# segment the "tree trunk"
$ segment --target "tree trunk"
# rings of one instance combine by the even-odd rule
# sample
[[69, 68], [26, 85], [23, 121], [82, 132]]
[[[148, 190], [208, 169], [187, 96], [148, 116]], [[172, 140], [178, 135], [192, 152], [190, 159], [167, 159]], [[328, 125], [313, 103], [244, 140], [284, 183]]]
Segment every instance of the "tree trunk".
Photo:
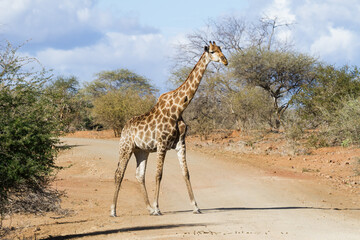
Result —
[[275, 117], [276, 117], [274, 127], [276, 132], [278, 132], [281, 126], [281, 119], [282, 111], [282, 107], [279, 107], [278, 104], [278, 98], [274, 97], [274, 101]]

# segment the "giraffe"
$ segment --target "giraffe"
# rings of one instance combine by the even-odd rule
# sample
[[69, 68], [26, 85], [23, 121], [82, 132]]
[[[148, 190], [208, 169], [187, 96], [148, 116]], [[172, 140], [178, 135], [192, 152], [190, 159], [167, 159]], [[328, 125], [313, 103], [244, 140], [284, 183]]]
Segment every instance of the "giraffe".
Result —
[[[119, 191], [128, 162], [133, 153], [135, 156], [137, 165], [136, 170], [136, 178], [140, 184], [143, 197], [147, 208], [151, 215], [161, 215], [158, 202], [159, 198], [160, 184], [162, 177], [164, 160], [167, 151], [171, 149], [176, 149], [183, 176], [185, 180], [189, 196], [193, 209], [193, 213], [202, 213], [196, 203], [191, 185], [188, 167], [186, 161], [186, 153], [185, 138], [187, 127], [181, 115], [193, 98], [197, 90], [204, 73], [208, 65], [211, 61], [223, 63], [226, 66], [228, 62], [217, 43], [209, 41], [209, 46], [204, 46], [204, 52], [184, 83], [175, 90], [162, 94], [159, 98], [156, 104], [148, 113], [134, 117], [127, 122], [124, 127], [121, 134], [118, 166], [115, 172], [115, 190], [113, 200], [111, 207], [111, 216], [116, 217], [116, 208]], [[155, 199], [152, 207], [150, 204], [145, 184], [145, 175], [148, 155], [152, 152], [157, 152], [157, 158]]]

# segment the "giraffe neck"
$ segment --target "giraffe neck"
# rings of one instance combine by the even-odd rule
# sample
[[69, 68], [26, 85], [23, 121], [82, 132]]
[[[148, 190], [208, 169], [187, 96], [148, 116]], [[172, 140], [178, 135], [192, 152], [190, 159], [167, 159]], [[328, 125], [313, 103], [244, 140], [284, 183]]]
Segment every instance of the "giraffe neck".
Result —
[[157, 103], [154, 107], [152, 111], [155, 115], [160, 115], [169, 117], [174, 120], [179, 119], [186, 108], [189, 104], [193, 98], [199, 86], [200, 82], [207, 67], [210, 61], [209, 57], [207, 52], [204, 52], [184, 83], [176, 89], [170, 92], [165, 93], [159, 97], [159, 99]]
[[199, 86], [205, 71], [210, 61], [208, 57], [206, 52], [204, 52], [199, 60], [190, 73], [188, 77], [182, 85], [175, 90], [174, 90], [173, 94], [174, 98], [180, 97], [180, 101], [177, 103], [178, 109], [179, 114], [182, 115], [181, 114], [186, 108], [189, 104], [193, 98]]

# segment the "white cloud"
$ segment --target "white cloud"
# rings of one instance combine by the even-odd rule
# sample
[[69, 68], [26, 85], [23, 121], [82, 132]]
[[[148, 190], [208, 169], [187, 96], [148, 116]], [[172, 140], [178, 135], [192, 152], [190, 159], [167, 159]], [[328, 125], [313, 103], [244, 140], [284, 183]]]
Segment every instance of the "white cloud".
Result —
[[[54, 69], [54, 75], [75, 75], [82, 81], [89, 81], [93, 79], [93, 74], [103, 70], [110, 70], [120, 68], [127, 68], [153, 80], [159, 86], [166, 78], [164, 69], [168, 67], [165, 62], [168, 48], [167, 42], [157, 29], [141, 24], [136, 14], [121, 12], [116, 12], [99, 7], [97, 0], [55, 0], [51, 1], [45, 0], [0, 0], [0, 38], [8, 40], [16, 45], [31, 39], [21, 50], [29, 55], [37, 58], [45, 67]], [[161, 81], [156, 81], [159, 77]]]
[[278, 40], [291, 40], [297, 50], [320, 57], [320, 60], [333, 64], [360, 64], [360, 58], [357, 54], [360, 50], [360, 33], [357, 32], [360, 27], [360, 15], [358, 14], [360, 9], [360, 2], [357, 0], [323, 0], [319, 1], [309, 0], [300, 1], [288, 0], [274, 0], [261, 10], [265, 16], [272, 18], [276, 17], [279, 24], [284, 23], [295, 23], [289, 28], [276, 28]]
[[290, 5], [291, 1], [289, 0], [274, 0], [274, 1], [270, 6], [265, 9], [265, 15], [270, 18], [277, 18], [280, 24], [288, 23], [292, 23], [295, 22], [296, 18], [296, 16], [292, 13], [291, 12]]
[[80, 22], [87, 22], [90, 18], [90, 13], [89, 8], [85, 8], [77, 10], [77, 16]]
[[[268, 7], [266, 7], [263, 14], [265, 18], [274, 19], [276, 20], [276, 25], [281, 26], [281, 25], [290, 24], [288, 25], [295, 23], [296, 19], [296, 14], [292, 13], [291, 4], [290, 6], [291, 2], [290, 0], [274, 0], [273, 4], [272, 2]], [[286, 43], [291, 42], [293, 37], [293, 33], [291, 29], [287, 27], [284, 26], [276, 29], [277, 33], [276, 38], [282, 42]]]
[[30, 2], [30, 0], [14, 0], [12, 1], [0, 1], [0, 13], [1, 11], [0, 18], [0, 23], [5, 24], [7, 24], [11, 22], [18, 16], [21, 14], [23, 14], [29, 6]]
[[307, 0], [306, 2], [302, 4], [297, 6], [297, 14], [302, 16], [302, 20], [311, 21], [316, 19], [315, 24], [317, 24], [317, 21], [321, 23], [326, 22], [330, 22], [334, 24], [342, 24], [346, 22], [351, 23], [360, 23], [360, 17], [358, 11], [360, 6], [360, 2], [357, 0], [338, 0], [316, 1], [311, 1]]
[[353, 58], [357, 52], [356, 50], [359, 48], [359, 36], [355, 35], [357, 34], [347, 29], [341, 28], [328, 27], [328, 33], [324, 34], [314, 41], [310, 48], [312, 53], [316, 54], [320, 54], [320, 56], [327, 58], [334, 58], [346, 60], [353, 60]]
[[53, 68], [57, 74], [81, 76], [81, 81], [89, 81], [93, 80], [93, 74], [103, 70], [112, 70], [120, 68], [127, 68], [153, 80], [153, 83], [159, 86], [163, 85], [165, 77], [164, 73], [168, 66], [165, 61], [169, 48], [167, 41], [160, 34], [126, 35], [122, 33], [114, 32], [109, 32], [99, 42], [93, 45], [66, 50], [50, 48], [38, 52], [35, 57], [48, 68]]
[[68, 0], [55, 1], [41, 0], [34, 1], [26, 0], [2, 0], [0, 3], [0, 36], [11, 41], [16, 40], [22, 42], [31, 39], [30, 44], [40, 44], [44, 47], [51, 47], [67, 49], [91, 44], [97, 41], [104, 34], [108, 32], [119, 32], [127, 34], [135, 34], [158, 33], [157, 29], [140, 24], [137, 16], [122, 14], [115, 15], [98, 8], [96, 0], [80, 0], [76, 1]]

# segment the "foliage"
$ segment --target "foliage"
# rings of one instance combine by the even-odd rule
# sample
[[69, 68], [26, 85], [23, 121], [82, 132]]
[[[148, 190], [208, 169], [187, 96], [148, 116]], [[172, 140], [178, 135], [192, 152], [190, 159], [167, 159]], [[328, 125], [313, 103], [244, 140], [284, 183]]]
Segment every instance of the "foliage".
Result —
[[300, 114], [302, 118], [306, 119], [311, 123], [312, 127], [316, 127], [323, 122], [326, 113], [335, 112], [339, 105], [342, 105], [343, 99], [355, 99], [360, 96], [360, 75], [359, 71], [356, 67], [352, 68], [345, 66], [339, 68], [329, 65], [320, 65], [316, 70], [316, 79], [312, 84], [303, 89], [295, 100], [299, 107]]
[[231, 59], [232, 66], [235, 77], [240, 81], [244, 80], [247, 84], [260, 87], [264, 90], [271, 96], [273, 105], [272, 109], [276, 117], [275, 121], [270, 125], [276, 129], [279, 129], [283, 116], [283, 114], [292, 102], [293, 98], [301, 89], [303, 87], [312, 82], [315, 76], [314, 68], [317, 61], [313, 58], [304, 54], [290, 51], [280, 51], [278, 50], [272, 51], [262, 48], [248, 48], [241, 53], [234, 55]]
[[103, 71], [96, 74], [97, 79], [87, 84], [82, 92], [85, 99], [89, 104], [90, 117], [93, 119], [93, 124], [99, 124], [104, 127], [113, 129], [116, 136], [118, 136], [126, 121], [132, 117], [147, 112], [155, 103], [155, 94], [158, 90], [153, 87], [148, 79], [126, 69], [117, 69], [119, 70], [107, 71]]
[[360, 73], [356, 67], [343, 66], [340, 69], [330, 65], [322, 65], [317, 68], [316, 80], [312, 84], [308, 86], [297, 96], [295, 100], [297, 104], [297, 113], [300, 120], [308, 123], [303, 127], [310, 128], [315, 128], [319, 129], [312, 134], [311, 139], [321, 139], [321, 145], [346, 144], [344, 145], [355, 144], [360, 144], [359, 136], [360, 126], [359, 116], [360, 112], [360, 106], [359, 102], [360, 96]]
[[115, 91], [121, 89], [129, 89], [136, 90], [139, 94], [144, 95], [150, 94], [154, 94], [158, 91], [150, 83], [148, 79], [142, 76], [130, 71], [127, 69], [116, 69], [118, 70], [106, 71], [102, 71], [96, 74], [95, 73], [96, 79], [86, 85], [85, 92], [90, 95], [94, 98], [104, 95], [111, 91]]
[[[258, 122], [262, 125], [264, 121], [258, 121], [267, 117], [266, 122], [274, 129], [279, 129], [283, 120], [286, 111], [292, 103], [293, 97], [304, 86], [312, 81], [314, 77], [314, 69], [317, 63], [316, 59], [304, 54], [292, 51], [289, 43], [279, 38], [277, 32], [282, 27], [288, 27], [292, 23], [279, 23], [277, 19], [262, 19], [257, 23], [252, 23], [237, 17], [224, 17], [216, 20], [209, 20], [207, 27], [188, 35], [187, 42], [179, 45], [180, 54], [176, 54], [177, 64], [188, 66], [193, 65], [203, 48], [210, 40], [215, 40], [222, 48], [230, 63], [227, 69], [220, 65], [210, 64], [207, 71], [210, 79], [214, 79], [215, 86], [213, 92], [207, 91], [212, 97], [221, 98], [221, 109], [228, 109], [227, 115], [237, 122], [237, 126], [253, 128]], [[253, 112], [243, 115], [244, 111], [235, 112], [243, 107]], [[259, 87], [263, 89], [263, 95], [255, 94]], [[264, 114], [260, 117], [257, 107], [261, 107]], [[233, 109], [234, 104], [240, 106]], [[262, 103], [266, 98], [267, 104]], [[255, 124], [248, 124], [250, 122]]]
[[231, 108], [232, 114], [234, 115], [237, 129], [245, 130], [252, 129], [260, 128], [266, 125], [272, 121], [273, 115], [271, 109], [272, 108], [271, 99], [267, 92], [260, 88], [248, 86], [244, 86], [241, 91], [237, 92], [231, 92], [228, 97], [229, 105]]
[[[228, 107], [222, 104], [222, 96], [217, 87], [216, 82], [219, 81], [218, 74], [210, 73], [207, 70], [204, 75], [201, 83], [193, 101], [189, 105], [182, 115], [185, 121], [189, 126], [189, 133], [198, 134], [202, 137], [206, 137], [214, 129], [232, 126], [234, 122], [226, 115], [229, 112]], [[173, 86], [175, 88], [181, 85], [187, 78], [192, 69], [191, 67], [183, 67], [181, 68], [175, 69], [169, 79]]]
[[318, 126], [319, 132], [312, 134], [322, 138], [323, 138], [326, 145], [341, 145], [345, 147], [349, 146], [351, 144], [360, 144], [360, 98], [355, 99], [345, 99], [337, 105], [333, 111], [329, 112], [329, 109], [322, 109], [321, 116], [322, 114], [323, 123]]
[[57, 116], [61, 124], [61, 129], [65, 132], [69, 132], [74, 130], [85, 129], [88, 127], [86, 124], [88, 122], [89, 114], [87, 110], [89, 103], [85, 100], [83, 96], [79, 90], [79, 83], [76, 77], [58, 77], [56, 80], [52, 81], [47, 86], [45, 92], [52, 101], [56, 108], [55, 108]]
[[59, 141], [57, 137], [59, 136], [59, 124], [54, 114], [55, 110], [54, 106], [49, 98], [44, 94], [44, 85], [49, 79], [45, 70], [35, 71], [37, 60], [25, 57], [19, 57], [16, 53], [17, 49], [8, 44], [0, 53], [0, 163], [0, 212], [5, 213], [11, 209], [10, 200], [14, 203], [14, 196], [18, 201], [20, 196], [24, 196], [30, 192], [37, 193], [43, 193], [48, 186], [50, 180], [54, 170], [56, 168], [54, 161], [57, 151], [56, 145]]
[[115, 136], [119, 136], [123, 127], [128, 120], [133, 116], [142, 114], [149, 110], [155, 103], [155, 99], [153, 95], [140, 95], [138, 91], [131, 89], [120, 89], [118, 90], [110, 91], [103, 95], [95, 99], [93, 102], [94, 107], [92, 109], [95, 120], [102, 124], [106, 127], [114, 130]]
[[212, 130], [218, 127], [219, 120], [219, 116], [216, 105], [219, 105], [215, 100], [208, 95], [203, 92], [204, 91], [199, 91], [196, 97], [196, 100], [192, 101], [184, 112], [183, 116], [184, 120], [189, 126], [189, 132], [193, 134], [198, 134], [202, 137], [206, 137], [210, 134]]
[[[193, 68], [194, 67], [181, 67], [173, 69], [169, 78], [169, 81], [173, 87], [177, 87], [179, 86], [186, 80]], [[206, 77], [206, 73], [205, 71], [205, 75]]]

